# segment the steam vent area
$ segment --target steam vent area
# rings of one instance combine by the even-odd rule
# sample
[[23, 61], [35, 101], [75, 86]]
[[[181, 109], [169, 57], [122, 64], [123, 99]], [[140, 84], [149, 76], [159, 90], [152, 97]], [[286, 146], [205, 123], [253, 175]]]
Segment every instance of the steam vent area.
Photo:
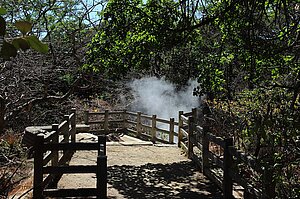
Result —
[[[162, 119], [154, 115], [146, 115], [140, 112], [119, 111], [90, 112], [85, 110], [81, 117], [73, 108], [60, 124], [55, 124], [51, 126], [27, 127], [23, 139], [24, 144], [32, 147], [34, 168], [32, 172], [32, 178], [25, 181], [22, 187], [14, 191], [13, 197], [30, 198], [129, 198], [135, 199], [145, 198], [149, 199], [156, 198], [188, 198], [224, 198], [224, 193], [218, 184], [210, 180], [202, 173], [203, 167], [202, 160], [203, 156], [199, 135], [203, 129], [195, 124], [196, 119], [199, 115], [196, 108], [189, 112], [179, 111], [179, 119]], [[237, 193], [235, 198], [241, 198]], [[82, 122], [76, 122], [82, 118]]]

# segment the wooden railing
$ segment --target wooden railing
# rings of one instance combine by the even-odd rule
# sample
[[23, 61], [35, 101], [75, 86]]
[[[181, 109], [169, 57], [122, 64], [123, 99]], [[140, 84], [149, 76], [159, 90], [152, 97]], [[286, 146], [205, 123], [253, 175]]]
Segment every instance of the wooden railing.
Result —
[[[266, 168], [262, 169], [258, 160], [250, 156], [235, 148], [233, 138], [223, 138], [215, 136], [209, 132], [209, 128], [204, 125], [201, 127], [196, 124], [196, 108], [187, 113], [179, 112], [178, 122], [175, 122], [173, 117], [168, 120], [159, 118], [155, 115], [149, 116], [140, 112], [118, 111], [91, 112], [85, 111], [84, 121], [86, 125], [90, 127], [91, 132], [97, 132], [101, 134], [105, 134], [109, 132], [123, 131], [152, 140], [153, 142], [174, 143], [176, 136], [178, 145], [187, 153], [188, 157], [194, 161], [208, 178], [218, 185], [223, 192], [225, 198], [233, 198], [233, 193], [234, 187], [239, 186], [243, 187], [243, 198], [261, 198], [265, 199], [274, 197], [274, 184], [272, 184], [272, 173]], [[101, 151], [100, 146], [104, 146], [103, 151], [105, 151], [105, 146], [105, 142], [101, 142], [104, 138], [98, 137], [98, 143], [75, 143], [76, 128], [75, 121], [76, 116], [75, 111], [69, 116], [65, 116], [65, 120], [59, 125], [53, 125], [51, 132], [46, 135], [41, 135], [37, 134], [34, 141], [27, 138], [27, 142], [36, 143], [35, 148], [35, 159], [34, 194], [37, 198], [41, 195], [66, 197], [69, 194], [84, 196], [91, 194], [99, 196], [103, 194], [106, 196], [106, 189], [107, 175], [106, 170], [107, 162], [105, 152], [100, 153], [97, 160], [97, 166], [65, 166], [67, 160], [75, 150], [96, 150]], [[64, 172], [73, 173], [97, 172], [97, 189], [90, 189], [61, 190], [49, 189], [57, 186], [57, 181]], [[256, 176], [260, 181], [253, 184], [242, 173], [244, 172], [251, 176]], [[63, 155], [58, 159], [58, 150], [63, 150]], [[43, 156], [45, 151], [50, 151], [47, 156]], [[59, 142], [59, 135], [63, 135], [63, 139]], [[43, 179], [43, 174], [49, 175]], [[165, 124], [165, 128], [160, 126]], [[247, 167], [247, 171], [242, 170]], [[47, 165], [50, 161], [51, 166]], [[71, 135], [71, 142], [69, 138]]]
[[[85, 111], [84, 118], [84, 123], [89, 126], [90, 124], [91, 132], [97, 132], [99, 133], [104, 132], [108, 132], [125, 131], [133, 134], [138, 137], [146, 138], [154, 142], [158, 141], [164, 143], [173, 143], [177, 142], [175, 138], [178, 136], [179, 128], [180, 130], [179, 122], [176, 122], [174, 118], [166, 119], [159, 118], [155, 115], [149, 116], [151, 115], [142, 114], [141, 112], [121, 111], [109, 111], [107, 110], [103, 112], [93, 112]], [[193, 113], [185, 113], [184, 115], [182, 111], [183, 116], [191, 115]]]
[[[210, 133], [207, 127], [196, 126], [194, 117], [191, 116], [187, 118], [183, 116], [181, 116], [183, 123], [187, 124], [186, 129], [182, 130], [183, 136], [187, 138], [187, 146], [182, 143], [181, 144], [188, 155], [201, 169], [204, 175], [205, 175], [216, 184], [223, 192], [224, 198], [233, 198], [234, 184], [236, 188], [237, 186], [243, 187], [243, 196], [245, 199], [250, 198], [273, 198], [274, 194], [274, 191], [272, 183], [272, 175], [267, 168], [262, 169], [263, 167], [259, 165], [259, 161], [253, 157], [244, 153], [236, 148], [234, 145], [233, 138], [224, 138], [218, 137]], [[252, 180], [254, 176], [263, 179], [253, 184], [248, 179]], [[248, 178], [245, 178], [244, 174], [248, 175]]]
[[[144, 137], [153, 141], [157, 141], [165, 143], [174, 143], [174, 136], [177, 137], [177, 144], [187, 153], [188, 157], [194, 161], [201, 169], [204, 174], [216, 184], [224, 192], [224, 198], [233, 198], [233, 193], [234, 187], [243, 187], [243, 194], [244, 198], [270, 198], [274, 191], [270, 186], [271, 182], [265, 179], [270, 179], [270, 175], [272, 176], [268, 170], [263, 170], [259, 165], [259, 161], [252, 157], [235, 148], [233, 138], [224, 138], [218, 137], [210, 133], [207, 127], [201, 127], [196, 124], [196, 120], [197, 116], [196, 109], [192, 109], [192, 111], [185, 113], [179, 110], [178, 122], [175, 122], [173, 117], [168, 120], [159, 118], [155, 115], [145, 115], [140, 112], [120, 111], [107, 111], [100, 113], [90, 113], [86, 112], [86, 118], [94, 114], [105, 115], [102, 121], [92, 121], [86, 124], [102, 124], [101, 128], [107, 132], [110, 130], [115, 131], [115, 129], [110, 127], [116, 122], [119, 124], [119, 129], [125, 130], [136, 135], [138, 137]], [[243, 176], [243, 172], [257, 177], [264, 180], [253, 185], [248, 179]], [[166, 124], [167, 128], [160, 128], [159, 124]], [[244, 171], [238, 166], [241, 165], [249, 170]], [[114, 115], [118, 115], [118, 118], [113, 118]]]
[[[58, 125], [53, 123], [51, 130], [45, 133], [39, 133], [27, 132], [25, 133], [23, 142], [28, 145], [32, 144], [34, 153], [34, 168], [33, 191], [33, 198], [56, 197], [80, 197], [95, 196], [98, 198], [106, 198], [107, 192], [107, 167], [106, 144], [106, 136], [98, 136], [98, 143], [80, 143], [76, 142], [76, 111], [72, 109], [72, 115], [66, 115], [63, 122]], [[57, 189], [57, 185], [63, 174], [67, 174], [68, 173], [96, 173], [97, 179], [96, 188], [85, 188], [63, 189]], [[78, 150], [98, 150], [97, 165], [69, 165], [68, 163], [72, 157], [73, 153]], [[58, 153], [63, 150], [62, 154]]]

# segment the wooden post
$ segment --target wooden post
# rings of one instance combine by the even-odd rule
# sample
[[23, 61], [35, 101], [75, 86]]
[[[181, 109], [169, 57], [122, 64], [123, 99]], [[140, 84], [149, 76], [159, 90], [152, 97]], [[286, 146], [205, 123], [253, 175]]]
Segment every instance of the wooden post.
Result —
[[[58, 166], [59, 154], [58, 150], [54, 150], [50, 152], [54, 155], [53, 156], [51, 160], [51, 166], [55, 166], [54, 167]], [[59, 125], [57, 124], [52, 124], [52, 131], [55, 131], [55, 135], [52, 140], [52, 143], [56, 143], [55, 144], [59, 143], [59, 134], [58, 129]], [[55, 188], [55, 189], [57, 188], [58, 180], [56, 180], [56, 177], [57, 176], [53, 175], [54, 176], [54, 180], [52, 180], [48, 186], [48, 188]]]
[[178, 120], [179, 118], [178, 123], [178, 147], [181, 147], [182, 136], [181, 129], [183, 126], [183, 122], [181, 118], [181, 115], [183, 115], [183, 111], [179, 111], [179, 116]]
[[233, 161], [233, 159], [229, 151], [229, 147], [232, 146], [233, 146], [233, 138], [228, 138], [224, 140], [225, 144], [224, 149], [223, 172], [224, 170], [223, 179], [223, 186], [224, 198], [234, 198], [232, 194], [233, 190], [233, 183], [232, 179], [229, 174], [230, 169], [232, 169]]
[[98, 152], [98, 156], [105, 155], [106, 155], [106, 136], [104, 135], [99, 135], [98, 138], [99, 149]]
[[74, 114], [73, 119], [71, 121], [71, 126], [72, 130], [71, 135], [71, 142], [75, 142], [76, 140], [76, 108], [72, 108], [71, 111], [72, 114]]
[[109, 128], [108, 130], [109, 118], [109, 110], [105, 110], [104, 123], [104, 130], [107, 135]]
[[194, 125], [194, 119], [193, 117], [189, 117], [188, 120], [188, 158], [191, 159], [193, 154], [193, 144], [191, 140], [192, 140], [191, 138], [193, 137], [194, 127], [195, 123]]
[[154, 144], [156, 141], [156, 115], [153, 115], [152, 118], [152, 127], [151, 131], [152, 141]]
[[67, 127], [66, 131], [62, 132], [63, 133], [65, 142], [68, 143], [69, 142], [70, 130], [70, 124], [69, 115], [64, 115], [64, 121], [68, 122], [67, 123], [66, 125]]
[[[55, 136], [53, 138], [52, 143], [56, 143], [55, 144], [59, 143], [59, 133], [57, 132], [58, 128], [59, 125], [57, 124], [52, 124], [52, 131], [55, 131]], [[58, 164], [59, 155], [58, 154], [58, 150], [54, 150], [56, 151], [52, 151], [53, 157], [51, 161], [51, 165], [53, 166], [57, 166]]]
[[127, 114], [127, 112], [125, 109], [123, 112], [123, 125], [124, 133], [127, 129], [127, 116], [126, 118]]
[[[64, 115], [64, 121], [66, 121], [66, 126], [67, 126], [66, 130], [65, 128], [61, 129], [64, 131], [60, 133], [64, 134], [63, 135], [65, 144], [66, 143], [69, 143], [70, 137], [69, 139], [70, 135], [70, 126], [69, 115]], [[63, 154], [64, 156], [66, 155], [70, 155], [71, 153], [71, 151], [69, 150], [63, 150]]]
[[193, 108], [192, 111], [192, 116], [194, 119], [194, 123], [197, 124], [197, 118], [198, 120], [197, 115], [197, 108]]
[[97, 192], [97, 198], [100, 199], [106, 199], [107, 197], [107, 156], [101, 156], [101, 155], [97, 157]]
[[169, 143], [173, 144], [174, 142], [174, 118], [170, 118], [170, 122], [169, 126], [170, 124], [169, 129]]
[[[263, 193], [264, 193], [262, 198], [265, 199], [269, 199], [274, 198], [276, 197], [275, 186], [274, 180], [273, 177], [273, 168], [270, 166], [265, 168], [263, 172]], [[272, 164], [273, 160], [272, 162], [267, 165], [273, 165], [275, 164]], [[272, 157], [271, 155], [270, 153], [270, 157]]]
[[84, 123], [85, 125], [89, 125], [89, 112], [90, 111], [86, 110], [84, 112]]
[[137, 137], [140, 137], [141, 135], [141, 130], [142, 132], [141, 125], [141, 112], [137, 112], [137, 128], [136, 126], [137, 130]]
[[97, 191], [97, 198], [101, 198], [102, 199], [107, 198], [107, 165], [106, 146], [106, 137], [105, 135], [102, 135], [98, 136], [98, 141], [99, 147], [97, 161]]
[[206, 169], [209, 169], [209, 161], [208, 157], [209, 147], [209, 141], [207, 137], [208, 129], [205, 125], [203, 128], [202, 146], [202, 172], [205, 176], [206, 174]]
[[36, 142], [34, 146], [34, 170], [33, 189], [33, 197], [34, 199], [38, 199], [43, 198], [43, 188], [44, 190], [43, 183], [43, 155], [44, 151], [43, 150], [44, 140], [44, 136], [42, 135], [37, 135], [36, 140]]

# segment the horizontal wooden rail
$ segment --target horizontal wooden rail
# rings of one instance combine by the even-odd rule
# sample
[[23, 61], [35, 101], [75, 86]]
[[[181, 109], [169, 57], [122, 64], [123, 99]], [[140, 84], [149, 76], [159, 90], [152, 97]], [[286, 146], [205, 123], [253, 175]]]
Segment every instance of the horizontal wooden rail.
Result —
[[183, 115], [181, 115], [181, 119], [184, 123], [188, 123], [188, 117], [187, 117]]
[[[98, 136], [98, 143], [76, 143], [76, 110], [72, 108], [71, 115], [64, 115], [64, 120], [59, 124], [53, 124], [49, 132], [45, 134], [37, 133], [37, 134], [26, 132], [26, 136], [24, 140], [25, 144], [33, 144], [34, 156], [34, 168], [33, 191], [33, 198], [42, 198], [45, 196], [70, 197], [87, 196], [97, 196], [97, 198], [106, 198], [107, 192], [107, 167], [106, 144], [106, 138], [102, 136]], [[48, 189], [51, 188], [56, 188], [58, 182], [62, 176], [62, 175], [68, 173], [96, 173], [97, 179], [97, 184], [96, 188], [84, 189], [67, 189], [63, 190], [59, 189]], [[97, 165], [67, 165], [76, 150], [97, 150], [99, 155], [97, 158]], [[113, 120], [114, 123], [123, 121], [117, 120]], [[107, 126], [107, 122], [104, 122], [104, 126]], [[63, 153], [58, 153], [58, 151], [63, 151]], [[107, 116], [107, 112], [105, 112], [105, 117]]]
[[223, 148], [225, 147], [225, 143], [223, 138], [219, 137], [217, 137], [211, 134], [212, 133], [207, 133], [207, 135], [206, 135], [208, 140], [211, 142], [212, 142], [222, 147]]
[[137, 116], [137, 113], [135, 112], [128, 111], [127, 110], [126, 115], [133, 116]]
[[99, 144], [97, 143], [49, 143], [44, 145], [44, 149], [45, 151], [49, 150], [53, 151], [62, 150], [97, 150], [99, 148]]
[[59, 174], [76, 173], [96, 173], [97, 169], [97, 166], [95, 165], [69, 165], [65, 166], [58, 166], [54, 167], [52, 166], [48, 166], [43, 168], [43, 173], [46, 174]]
[[169, 124], [170, 122], [170, 120], [157, 118], [156, 121], [162, 123]]
[[207, 168], [205, 168], [203, 172], [204, 172], [206, 176], [216, 184], [220, 189], [224, 191], [223, 186], [222, 178], [214, 173], [213, 173], [211, 169]]
[[98, 193], [98, 189], [94, 188], [78, 188], [74, 189], [48, 189], [43, 192], [44, 195], [50, 197], [83, 197], [96, 196]]
[[141, 118], [144, 119], [146, 119], [151, 120], [152, 118], [152, 116], [143, 114], [141, 114]]
[[138, 123], [136, 121], [128, 120], [126, 120], [126, 123], [136, 125]]
[[208, 157], [212, 162], [213, 163], [217, 166], [223, 169], [224, 163], [221, 159], [221, 158], [217, 156], [213, 153], [209, 151], [208, 151], [207, 155]]

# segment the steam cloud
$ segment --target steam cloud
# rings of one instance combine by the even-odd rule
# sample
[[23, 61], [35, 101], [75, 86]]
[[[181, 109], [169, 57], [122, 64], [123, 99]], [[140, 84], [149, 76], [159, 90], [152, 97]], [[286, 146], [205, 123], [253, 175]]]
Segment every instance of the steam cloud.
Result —
[[197, 86], [197, 82], [190, 80], [188, 86], [181, 90], [176, 90], [175, 86], [169, 82], [164, 79], [159, 79], [155, 77], [146, 78], [135, 80], [129, 84], [134, 96], [135, 101], [131, 104], [130, 109], [134, 111], [140, 111], [143, 113], [151, 115], [157, 115], [158, 118], [168, 119], [172, 117], [178, 120], [178, 111], [190, 112], [192, 108], [200, 106], [200, 98], [196, 96], [193, 96], [193, 89]]

